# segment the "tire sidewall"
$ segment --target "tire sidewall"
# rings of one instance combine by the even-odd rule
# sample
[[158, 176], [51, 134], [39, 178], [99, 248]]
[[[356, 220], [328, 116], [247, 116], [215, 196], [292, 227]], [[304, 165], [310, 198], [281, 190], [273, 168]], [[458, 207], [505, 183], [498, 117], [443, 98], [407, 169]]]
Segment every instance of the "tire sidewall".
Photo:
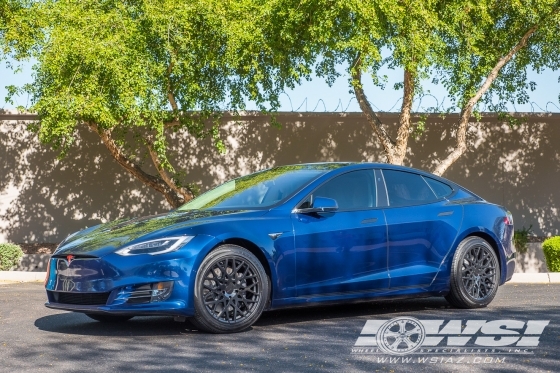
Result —
[[[195, 320], [208, 331], [216, 333], [238, 332], [248, 328], [258, 320], [261, 315], [268, 300], [270, 292], [269, 280], [265, 270], [259, 260], [250, 252], [242, 247], [236, 245], [227, 244], [218, 247], [210, 252], [201, 264], [197, 272], [193, 293], [194, 297], [195, 316]], [[202, 281], [203, 277], [209, 268], [224, 257], [237, 257], [250, 262], [260, 277], [262, 289], [258, 305], [249, 317], [242, 321], [230, 324], [219, 321], [209, 314], [203, 301], [202, 292]]]

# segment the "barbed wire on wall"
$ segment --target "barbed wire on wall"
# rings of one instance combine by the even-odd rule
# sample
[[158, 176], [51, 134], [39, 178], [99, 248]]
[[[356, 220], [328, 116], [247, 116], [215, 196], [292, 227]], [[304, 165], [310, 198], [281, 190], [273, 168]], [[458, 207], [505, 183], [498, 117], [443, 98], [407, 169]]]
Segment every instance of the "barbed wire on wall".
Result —
[[[344, 113], [348, 111], [353, 101], [357, 101], [355, 97], [351, 97], [346, 103], [339, 97], [337, 104], [332, 110], [329, 110], [327, 103], [321, 98], [316, 101], [315, 105], [310, 104], [309, 98], [305, 97], [301, 103], [294, 110], [294, 105], [292, 99], [288, 93], [281, 93], [286, 96], [292, 112], [340, 112]], [[433, 94], [427, 93], [416, 97], [413, 102], [413, 107], [417, 113], [455, 112], [460, 111], [452, 106], [445, 106], [446, 96], [440, 100]], [[543, 107], [534, 101], [531, 101], [524, 105], [529, 105], [531, 113], [560, 113], [560, 108], [556, 102], [548, 101]], [[369, 101], [372, 108], [378, 112], [398, 112], [402, 103], [402, 98], [398, 98], [388, 109], [381, 108], [373, 102]], [[508, 111], [517, 113], [524, 112], [528, 112], [529, 110], [519, 110], [513, 102]], [[422, 104], [429, 100], [433, 100], [434, 106], [423, 106]], [[482, 112], [489, 111], [487, 104], [482, 104], [480, 108]]]
[[[354, 100], [357, 105], [357, 100], [353, 95], [347, 102], [339, 98], [336, 105], [332, 111], [324, 99], [320, 98], [312, 105], [309, 98], [305, 97], [301, 103], [294, 109], [293, 101], [288, 93], [284, 92], [281, 95], [286, 96], [289, 109], [284, 104], [279, 111], [300, 112], [330, 112], [347, 113]], [[426, 93], [415, 98], [413, 102], [413, 109], [415, 113], [423, 113], [427, 114], [442, 113], [458, 113], [459, 109], [451, 105], [446, 106], [446, 96], [441, 99], [430, 93]], [[510, 103], [507, 111], [514, 113], [560, 113], [560, 108], [559, 104], [551, 101], [545, 102], [544, 107], [534, 101], [524, 104], [525, 109], [519, 109], [514, 103]], [[26, 112], [22, 113], [15, 109], [10, 109], [0, 108], [0, 115], [3, 120], [17, 119], [23, 115], [30, 117], [30, 120], [35, 120], [36, 114]], [[402, 97], [399, 97], [391, 106], [386, 109], [380, 107], [373, 102], [369, 101], [370, 105], [376, 112], [383, 113], [399, 113], [402, 102]], [[489, 108], [486, 103], [482, 103], [478, 111], [485, 112], [493, 112], [496, 108]], [[361, 111], [359, 107], [352, 108], [352, 111], [359, 112]], [[425, 103], [434, 105], [431, 106], [423, 106]], [[224, 111], [229, 110], [224, 107]]]

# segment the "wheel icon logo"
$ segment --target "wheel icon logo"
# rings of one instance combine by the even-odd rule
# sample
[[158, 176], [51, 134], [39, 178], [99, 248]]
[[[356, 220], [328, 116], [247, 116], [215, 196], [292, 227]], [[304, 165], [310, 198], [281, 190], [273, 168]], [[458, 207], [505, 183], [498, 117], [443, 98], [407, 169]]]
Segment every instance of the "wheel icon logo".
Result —
[[376, 339], [379, 349], [386, 353], [396, 355], [405, 355], [413, 352], [420, 348], [425, 338], [426, 333], [424, 327], [420, 321], [414, 318], [408, 317], [398, 317], [388, 321], [381, 326], [377, 333]]

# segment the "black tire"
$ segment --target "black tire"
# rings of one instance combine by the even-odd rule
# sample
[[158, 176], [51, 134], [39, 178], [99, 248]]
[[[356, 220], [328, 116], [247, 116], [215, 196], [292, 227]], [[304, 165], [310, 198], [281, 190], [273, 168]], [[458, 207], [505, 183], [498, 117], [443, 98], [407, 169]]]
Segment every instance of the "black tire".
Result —
[[100, 322], [113, 323], [121, 322], [125, 322], [129, 320], [135, 316], [123, 315], [99, 314], [84, 314], [87, 316], [92, 319]]
[[500, 268], [498, 258], [494, 250], [486, 240], [478, 237], [468, 237], [459, 244], [454, 256], [451, 269], [450, 284], [450, 293], [445, 297], [449, 303], [456, 307], [468, 309], [485, 307], [492, 301], [496, 294], [498, 289], [500, 277]]
[[188, 320], [200, 330], [212, 333], [231, 333], [243, 331], [255, 323], [260, 317], [269, 297], [270, 292], [269, 279], [260, 261], [249, 251], [239, 246], [227, 244], [219, 247], [209, 253], [200, 266], [195, 281], [194, 298], [195, 316]]

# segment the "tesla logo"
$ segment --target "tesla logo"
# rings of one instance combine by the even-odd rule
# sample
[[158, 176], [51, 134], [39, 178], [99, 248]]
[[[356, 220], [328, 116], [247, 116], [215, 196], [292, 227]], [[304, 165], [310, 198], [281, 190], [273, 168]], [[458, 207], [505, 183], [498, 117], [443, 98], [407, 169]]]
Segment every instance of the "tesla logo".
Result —
[[67, 255], [66, 257], [68, 265], [72, 264], [71, 263], [75, 258], [75, 256], [71, 255]]

